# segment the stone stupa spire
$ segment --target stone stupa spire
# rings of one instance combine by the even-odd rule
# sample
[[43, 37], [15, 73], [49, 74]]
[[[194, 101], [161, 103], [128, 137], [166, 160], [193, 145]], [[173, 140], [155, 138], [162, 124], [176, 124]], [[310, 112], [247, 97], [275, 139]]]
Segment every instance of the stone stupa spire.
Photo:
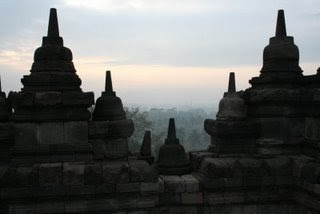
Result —
[[63, 45], [63, 40], [61, 36], [60, 38], [59, 31], [59, 27], [58, 22], [57, 11], [55, 8], [51, 8], [50, 11], [48, 27], [47, 36], [45, 37], [43, 37], [43, 46], [50, 45], [64, 46]]
[[140, 155], [143, 156], [151, 156], [151, 133], [150, 131], [146, 131], [144, 135], [143, 141], [140, 149]]
[[228, 89], [228, 93], [235, 93], [236, 91], [235, 78], [235, 74], [234, 72], [230, 72], [229, 75], [229, 80]]
[[108, 71], [106, 71], [106, 75], [105, 88], [105, 92], [113, 92], [112, 82], [111, 77], [111, 73], [108, 69]]
[[176, 136], [175, 122], [173, 118], [170, 118], [169, 123], [167, 137], [167, 139], [173, 140], [177, 139]]
[[276, 28], [276, 32], [275, 36], [278, 37], [285, 37], [287, 36], [286, 29], [285, 18], [284, 14], [284, 10], [280, 9], [282, 10], [278, 10], [277, 23]]
[[50, 10], [49, 21], [47, 37], [60, 37], [59, 34], [59, 28], [58, 23], [57, 12], [55, 8], [51, 8]]

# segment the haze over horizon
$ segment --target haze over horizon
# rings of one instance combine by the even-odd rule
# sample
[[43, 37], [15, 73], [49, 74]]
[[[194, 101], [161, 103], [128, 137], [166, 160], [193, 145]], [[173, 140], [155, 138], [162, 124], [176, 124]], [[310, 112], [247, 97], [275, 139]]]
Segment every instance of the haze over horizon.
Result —
[[200, 107], [205, 106], [216, 108], [218, 103], [227, 87], [228, 72], [236, 72], [237, 91], [249, 87], [249, 79], [254, 76], [258, 76], [262, 65], [263, 48], [269, 43], [269, 38], [274, 36], [277, 10], [284, 8], [288, 35], [293, 36], [300, 51], [300, 65], [306, 75], [315, 73], [320, 64], [318, 63], [320, 48], [318, 40], [320, 36], [320, 1], [312, 0], [301, 1], [295, 0], [273, 0], [269, 1], [247, 0], [232, 1], [228, 0], [206, 0], [194, 1], [190, 0], [164, 1], [123, 0], [119, 1], [105, 0], [57, 0], [29, 1], [0, 1], [0, 25], [3, 29], [0, 35], [0, 72], [3, 91], [19, 91], [22, 86], [20, 80], [23, 75], [27, 75], [32, 64], [34, 51], [41, 45], [42, 37], [46, 35], [50, 8], [57, 8], [58, 14], [60, 33], [64, 40], [64, 45], [72, 50], [74, 58], [73, 62], [83, 83], [81, 88], [85, 91], [94, 91], [96, 99], [104, 89], [105, 70], [111, 70], [114, 89], [125, 105], [129, 106], [162, 107], [189, 106]]

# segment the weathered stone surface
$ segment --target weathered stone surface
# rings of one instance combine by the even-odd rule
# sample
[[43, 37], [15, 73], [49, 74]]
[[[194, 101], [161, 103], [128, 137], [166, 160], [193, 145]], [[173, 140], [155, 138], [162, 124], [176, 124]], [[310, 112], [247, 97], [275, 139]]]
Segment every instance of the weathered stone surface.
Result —
[[142, 182], [140, 185], [140, 191], [143, 192], [158, 192], [160, 188], [159, 187], [159, 182], [157, 182], [151, 183], [152, 182], [145, 183], [147, 182]]
[[128, 163], [130, 164], [130, 180], [133, 182], [156, 182], [158, 178], [158, 174], [154, 166], [150, 166], [146, 161], [142, 160], [132, 160]]
[[63, 185], [82, 185], [84, 184], [85, 176], [84, 171], [85, 173], [85, 163], [83, 162], [67, 162], [63, 163]]
[[87, 144], [88, 142], [88, 122], [84, 121], [72, 121], [68, 122], [64, 122], [64, 143], [77, 144]]
[[15, 123], [14, 126], [14, 135], [15, 145], [24, 145], [22, 146], [30, 145], [34, 145], [39, 143], [38, 136], [38, 129], [37, 124], [31, 123]]
[[183, 179], [179, 176], [171, 176], [161, 175], [161, 177], [164, 182], [165, 193], [166, 192], [185, 192], [185, 183]]
[[181, 199], [181, 203], [184, 204], [202, 204], [203, 202], [203, 197], [202, 192], [195, 192], [193, 193], [182, 193]]
[[[19, 205], [13, 204], [15, 205], [9, 205], [9, 213], [14, 214], [34, 214], [36, 211], [36, 205], [34, 204], [17, 204]], [[7, 212], [3, 210], [3, 213]], [[1, 208], [0, 211], [2, 211]]]
[[223, 204], [225, 203], [224, 196], [222, 193], [206, 193], [203, 195], [205, 203], [209, 204], [210, 206], [219, 204]]
[[63, 122], [46, 122], [44, 123], [39, 123], [39, 130], [38, 132], [39, 144], [63, 144], [64, 140], [63, 139], [64, 135], [64, 131]]
[[65, 212], [68, 213], [77, 213], [88, 212], [87, 205], [87, 201], [85, 200], [79, 200], [75, 201], [71, 200], [69, 201], [65, 201]]
[[16, 173], [17, 178], [19, 187], [20, 186], [33, 186], [38, 185], [38, 170], [39, 166], [38, 165], [34, 165], [32, 166], [22, 166], [17, 168]]
[[199, 182], [193, 175], [189, 174], [187, 175], [182, 175], [181, 177], [184, 181], [185, 182], [185, 186], [186, 192], [198, 192], [199, 190]]
[[35, 105], [44, 106], [50, 106], [57, 105], [61, 104], [62, 100], [61, 93], [59, 92], [49, 91], [47, 92], [36, 92], [35, 95], [35, 100], [34, 98]]
[[129, 164], [125, 161], [104, 161], [103, 163], [102, 161], [103, 177], [103, 182], [108, 183], [128, 183], [130, 179], [129, 168]]
[[63, 105], [72, 105], [70, 106], [76, 105], [91, 106], [94, 102], [94, 96], [93, 92], [80, 92], [64, 91], [62, 94], [62, 101]]
[[44, 164], [40, 164], [39, 171], [39, 182], [40, 186], [49, 186], [53, 185], [57, 186], [62, 184], [62, 163], [48, 163]]
[[140, 183], [118, 183], [116, 186], [116, 191], [121, 193], [138, 192], [140, 191]]
[[65, 210], [65, 206], [64, 202], [58, 201], [53, 201], [49, 202], [41, 202], [37, 203], [36, 208], [36, 213], [63, 213]]
[[85, 167], [85, 176], [84, 174], [85, 184], [87, 185], [94, 184], [98, 184], [102, 183], [102, 167], [101, 162], [96, 162], [92, 163], [87, 163]]
[[102, 159], [106, 158], [111, 159], [119, 159], [127, 157], [129, 153], [128, 144], [128, 143], [127, 139], [123, 138], [120, 138], [116, 139], [94, 139], [90, 140], [90, 141], [93, 146], [94, 154], [94, 158], [97, 159]]
[[164, 192], [166, 193], [161, 193], [159, 196], [159, 205], [162, 206], [179, 205], [181, 204], [181, 193], [172, 193]]
[[227, 162], [222, 159], [216, 158], [207, 158], [203, 160], [200, 170], [202, 174], [209, 178], [227, 177], [231, 177], [231, 169]]

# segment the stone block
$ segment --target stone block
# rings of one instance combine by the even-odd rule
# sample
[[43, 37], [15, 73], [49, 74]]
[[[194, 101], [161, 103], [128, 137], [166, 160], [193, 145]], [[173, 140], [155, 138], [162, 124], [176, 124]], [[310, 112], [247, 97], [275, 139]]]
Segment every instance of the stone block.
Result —
[[159, 205], [162, 206], [179, 205], [181, 204], [181, 193], [175, 193], [169, 192], [171, 193], [166, 192], [164, 193], [159, 194]]
[[158, 202], [158, 195], [149, 195], [151, 196], [142, 197], [138, 197], [137, 200], [137, 208], [153, 208], [157, 206]]
[[296, 158], [298, 159], [293, 160], [293, 167], [292, 167], [293, 169], [292, 170], [293, 176], [297, 177], [301, 177], [302, 170], [304, 165], [306, 165], [309, 161], [310, 163], [310, 159], [300, 158]]
[[231, 169], [228, 163], [222, 159], [220, 158], [207, 158], [203, 160], [200, 168], [200, 172], [205, 176], [210, 179], [212, 178], [227, 177], [231, 177]]
[[140, 183], [119, 183], [117, 184], [116, 185], [116, 191], [122, 193], [136, 192], [140, 192]]
[[88, 106], [88, 107], [94, 104], [94, 96], [93, 92], [76, 92], [66, 91], [62, 93], [62, 101], [63, 105], [75, 105]]
[[101, 139], [91, 139], [90, 142], [93, 146], [94, 155], [95, 159], [101, 159], [105, 158], [112, 159], [126, 158], [129, 154], [128, 143], [127, 139], [123, 138], [115, 139], [103, 138]]
[[36, 92], [35, 95], [35, 100], [34, 98], [35, 105], [44, 106], [56, 106], [61, 104], [62, 103], [62, 99], [61, 92], [45, 91], [47, 92]]
[[87, 205], [87, 201], [85, 200], [78, 200], [74, 201], [65, 201], [65, 213], [87, 213], [88, 211]]
[[62, 163], [43, 163], [45, 164], [40, 164], [39, 171], [39, 182], [40, 186], [51, 186], [53, 185], [58, 186], [56, 185], [61, 185], [62, 181]]
[[295, 184], [294, 183], [294, 179], [293, 181], [292, 176], [277, 176], [276, 179], [277, 185], [282, 185], [286, 186]]
[[103, 182], [108, 183], [128, 183], [129, 181], [129, 166], [127, 162], [125, 161], [106, 161], [102, 163], [103, 173]]
[[19, 93], [14, 93], [13, 100], [14, 106], [32, 106], [34, 103], [34, 97], [33, 93], [29, 92], [21, 92]]
[[184, 181], [185, 182], [185, 186], [186, 192], [198, 192], [199, 190], [199, 182], [193, 175], [189, 174], [185, 175], [182, 175], [181, 177]]
[[158, 174], [157, 171], [153, 165], [151, 167], [146, 161], [142, 160], [131, 160], [130, 162], [129, 160], [130, 170], [130, 178], [131, 182], [156, 182], [158, 178]]
[[140, 186], [140, 191], [143, 192], [158, 192], [159, 188], [159, 182], [149, 183], [151, 182], [145, 183], [147, 182], [142, 182]]
[[185, 192], [185, 183], [183, 179], [179, 176], [173, 176], [161, 175], [161, 177], [164, 182], [165, 192]]
[[195, 192], [191, 193], [182, 193], [181, 198], [181, 203], [184, 204], [189, 204], [187, 205], [194, 204], [202, 204], [203, 202], [203, 197], [202, 192]]
[[18, 185], [23, 186], [31, 186], [38, 185], [38, 165], [33, 165], [35, 166], [22, 166], [17, 168], [16, 173], [17, 178], [18, 182]]
[[[35, 204], [18, 204], [14, 205], [9, 205], [9, 213], [12, 214], [34, 214], [36, 212], [36, 208]], [[6, 213], [6, 211], [2, 211], [0, 207], [0, 213]]]
[[211, 153], [213, 152], [202, 151], [198, 152], [199, 151], [195, 152], [190, 152], [190, 160], [192, 164], [194, 169], [198, 169], [201, 165], [201, 163], [205, 158], [209, 157], [213, 157], [217, 154]]
[[276, 176], [265, 176], [261, 177], [261, 185], [264, 186], [272, 186], [277, 184], [277, 180]]
[[63, 139], [64, 137], [63, 122], [46, 122], [42, 123], [39, 123], [38, 137], [40, 145], [41, 144], [63, 144], [64, 140]]
[[46, 214], [53, 213], [51, 214], [58, 213], [65, 213], [64, 202], [58, 201], [51, 201], [49, 202], [41, 202], [37, 203], [36, 208], [36, 213], [48, 213]]
[[221, 204], [225, 204], [224, 196], [223, 193], [204, 193], [203, 198], [204, 196], [204, 202], [210, 206], [215, 205]]
[[207, 179], [201, 180], [201, 182], [206, 189], [218, 191], [216, 190], [224, 190], [225, 187], [224, 178], [217, 178], [215, 179]]
[[243, 179], [238, 177], [234, 178], [224, 178], [224, 184], [226, 188], [233, 188], [242, 187], [243, 183]]
[[232, 205], [230, 208], [230, 214], [241, 214], [242, 213], [242, 209], [243, 205]]
[[164, 182], [162, 178], [160, 176], [158, 179], [158, 183], [159, 187], [158, 185], [159, 189], [160, 194], [161, 193], [165, 191]]
[[243, 205], [242, 212], [244, 214], [257, 214], [257, 205]]
[[102, 169], [101, 162], [94, 162], [92, 163], [87, 163], [85, 167], [85, 177], [84, 175], [85, 180], [85, 184], [87, 185], [94, 184], [98, 184], [102, 183]]
[[64, 122], [64, 143], [75, 144], [87, 144], [88, 142], [88, 122], [86, 121], [72, 121], [68, 122]]
[[289, 158], [285, 157], [279, 157], [275, 158], [272, 158], [263, 160], [262, 167], [263, 168], [268, 170], [270, 176], [279, 175], [283, 176], [286, 175], [291, 175], [292, 173], [292, 163]]
[[319, 196], [320, 196], [320, 184], [315, 184], [313, 187], [313, 192]]
[[14, 126], [14, 136], [15, 146], [22, 146], [35, 145], [39, 143], [38, 136], [38, 129], [37, 124], [33, 123], [15, 123]]
[[63, 185], [84, 185], [84, 179], [85, 163], [83, 162], [66, 162], [64, 163], [63, 164]]
[[99, 184], [95, 186], [95, 194], [101, 194], [112, 193], [116, 192], [116, 184]]
[[96, 187], [93, 185], [74, 185], [70, 186], [64, 186], [65, 188], [65, 195], [68, 195], [70, 198], [78, 196], [83, 196], [94, 195], [96, 192]]
[[234, 203], [236, 204], [240, 204], [244, 202], [245, 202], [245, 194], [241, 192], [224, 192], [223, 195], [224, 195], [224, 199], [226, 204], [230, 204]]
[[305, 134], [304, 134], [307, 139], [314, 140], [319, 140], [320, 138], [320, 119], [318, 118], [306, 118], [305, 121]]
[[104, 139], [103, 142], [103, 153], [106, 158], [116, 159], [117, 158], [122, 158], [127, 157], [129, 153], [128, 142], [126, 138], [120, 138], [116, 139]]

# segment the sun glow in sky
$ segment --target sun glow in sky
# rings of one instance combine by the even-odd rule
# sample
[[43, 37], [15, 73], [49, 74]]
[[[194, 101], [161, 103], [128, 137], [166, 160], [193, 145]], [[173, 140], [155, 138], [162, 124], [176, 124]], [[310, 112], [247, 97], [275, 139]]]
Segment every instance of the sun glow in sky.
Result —
[[258, 75], [262, 65], [262, 52], [270, 37], [274, 36], [277, 10], [285, 9], [288, 35], [293, 36], [300, 50], [300, 65], [306, 75], [314, 73], [319, 66], [320, 42], [320, 1], [314, 0], [273, 0], [269, 1], [249, 0], [232, 1], [228, 0], [113, 0], [32, 0], [28, 1], [4, 0], [0, 3], [0, 25], [2, 29], [0, 36], [0, 71], [3, 89], [7, 92], [20, 90], [22, 76], [28, 74], [32, 64], [34, 50], [41, 45], [42, 36], [46, 35], [49, 10], [52, 6], [57, 8], [61, 35], [64, 39], [64, 44], [72, 50], [74, 57], [74, 64], [83, 83], [82, 87], [84, 91], [94, 91], [96, 99], [103, 89], [105, 71], [111, 69], [114, 89], [125, 104], [149, 107], [204, 106], [215, 108], [227, 87], [228, 72], [236, 72], [237, 90], [243, 90], [250, 86], [248, 80]]

